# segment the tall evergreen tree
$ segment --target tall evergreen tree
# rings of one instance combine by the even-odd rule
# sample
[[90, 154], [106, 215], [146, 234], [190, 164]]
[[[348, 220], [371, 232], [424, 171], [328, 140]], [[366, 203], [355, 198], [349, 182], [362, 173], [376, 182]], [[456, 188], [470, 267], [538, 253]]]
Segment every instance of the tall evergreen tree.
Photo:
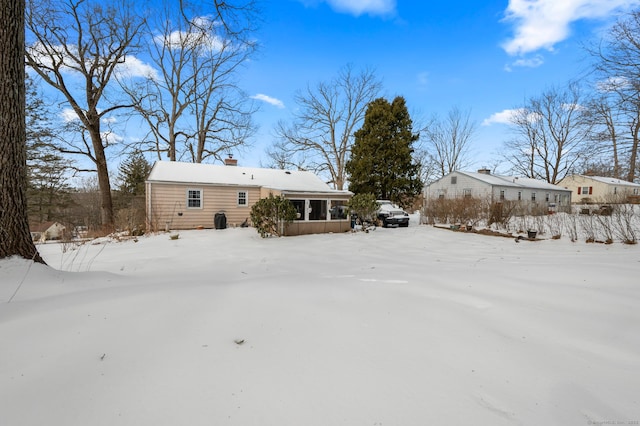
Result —
[[413, 145], [419, 136], [412, 131], [413, 124], [403, 97], [398, 96], [390, 104], [385, 98], [379, 98], [370, 103], [366, 112], [363, 127], [355, 132], [355, 139], [350, 158], [346, 165], [346, 169], [350, 176], [349, 190], [355, 193], [373, 193], [379, 199], [388, 199], [402, 205], [408, 205], [421, 192], [422, 186], [419, 176], [419, 164], [413, 161]]
[[29, 219], [38, 222], [63, 219], [65, 209], [72, 203], [70, 195], [71, 188], [68, 183], [68, 173], [71, 167], [71, 161], [61, 156], [53, 147], [52, 140], [54, 136], [50, 120], [51, 114], [38, 91], [35, 81], [27, 75], [26, 82], [26, 137], [28, 176], [27, 199]]

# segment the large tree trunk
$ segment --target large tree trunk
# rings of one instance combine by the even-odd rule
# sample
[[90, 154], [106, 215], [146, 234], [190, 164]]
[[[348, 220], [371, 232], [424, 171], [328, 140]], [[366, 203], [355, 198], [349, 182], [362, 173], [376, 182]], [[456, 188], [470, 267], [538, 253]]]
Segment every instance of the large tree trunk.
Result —
[[101, 223], [103, 227], [103, 231], [112, 232], [115, 230], [113, 207], [107, 160], [105, 153], [100, 131], [99, 127], [96, 129], [92, 128], [90, 131], [90, 137], [92, 141], [95, 157], [95, 162], [97, 170], [98, 183], [101, 197]]
[[31, 239], [28, 222], [26, 196], [27, 177], [26, 166], [25, 82], [24, 57], [25, 42], [24, 29], [25, 0], [0, 0], [0, 20], [4, 28], [0, 31], [0, 50], [3, 54], [0, 64], [0, 258], [16, 255], [44, 263]]

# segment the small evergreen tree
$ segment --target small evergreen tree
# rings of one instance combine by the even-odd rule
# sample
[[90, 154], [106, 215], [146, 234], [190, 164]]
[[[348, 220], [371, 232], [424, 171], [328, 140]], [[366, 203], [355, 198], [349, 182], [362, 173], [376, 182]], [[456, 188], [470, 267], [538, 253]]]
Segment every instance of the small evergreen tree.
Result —
[[364, 193], [372, 193], [377, 199], [387, 199], [404, 206], [412, 204], [413, 199], [422, 191], [422, 183], [419, 176], [420, 164], [412, 162], [413, 143], [420, 137], [412, 132], [412, 122], [403, 97], [396, 97], [391, 104], [385, 98], [379, 98], [370, 103], [366, 113], [363, 127], [355, 132], [355, 142], [353, 146], [350, 159], [346, 165], [346, 169], [350, 176], [349, 190], [357, 194]]
[[121, 193], [134, 196], [144, 195], [145, 189], [145, 182], [151, 170], [151, 166], [140, 151], [136, 151], [131, 154], [129, 158], [122, 162], [119, 167], [119, 172], [118, 179], [120, 183], [119, 188]]
[[269, 197], [261, 199], [252, 206], [250, 215], [252, 223], [262, 238], [273, 236], [281, 236], [283, 235], [287, 225], [294, 221], [297, 215], [297, 211], [292, 202], [281, 195], [277, 197], [269, 193]]
[[361, 193], [353, 196], [350, 200], [348, 205], [351, 212], [356, 215], [360, 222], [365, 221], [376, 222], [376, 213], [379, 208], [379, 205], [374, 194], [370, 193]]
[[145, 182], [151, 170], [151, 166], [140, 151], [135, 151], [124, 161], [120, 164], [118, 178], [119, 183], [117, 195], [114, 198], [116, 209], [115, 219], [117, 228], [126, 230], [135, 235], [140, 235], [143, 231], [145, 216], [145, 204], [144, 200], [145, 188]]

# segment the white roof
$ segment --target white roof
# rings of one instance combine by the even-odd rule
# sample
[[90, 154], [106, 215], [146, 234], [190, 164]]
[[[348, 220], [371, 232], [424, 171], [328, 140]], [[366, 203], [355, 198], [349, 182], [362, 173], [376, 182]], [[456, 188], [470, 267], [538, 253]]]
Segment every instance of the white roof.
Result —
[[352, 192], [341, 190], [334, 190], [313, 173], [306, 171], [257, 168], [168, 161], [158, 161], [154, 165], [147, 180], [149, 182], [181, 183], [188, 184], [203, 184], [250, 187], [263, 187], [288, 192], [339, 193], [348, 195]]
[[627, 186], [636, 187], [640, 187], [640, 184], [635, 183], [615, 178], [610, 177], [592, 176], [581, 175], [582, 177], [596, 181], [612, 185]]
[[533, 189], [571, 191], [556, 185], [540, 180], [522, 177], [508, 176], [503, 176], [483, 173], [458, 171], [457, 172], [482, 181], [493, 186], [502, 186]]

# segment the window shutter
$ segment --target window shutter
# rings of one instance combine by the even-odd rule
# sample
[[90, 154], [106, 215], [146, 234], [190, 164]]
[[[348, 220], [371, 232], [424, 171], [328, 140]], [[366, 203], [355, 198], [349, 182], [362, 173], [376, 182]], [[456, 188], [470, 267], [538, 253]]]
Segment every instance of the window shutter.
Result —
[[590, 185], [589, 190], [589, 195], [593, 194], [592, 193], [592, 188]]
[[578, 186], [578, 191], [577, 192], [579, 196], [581, 193], [581, 189], [583, 188], [579, 187]]

